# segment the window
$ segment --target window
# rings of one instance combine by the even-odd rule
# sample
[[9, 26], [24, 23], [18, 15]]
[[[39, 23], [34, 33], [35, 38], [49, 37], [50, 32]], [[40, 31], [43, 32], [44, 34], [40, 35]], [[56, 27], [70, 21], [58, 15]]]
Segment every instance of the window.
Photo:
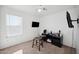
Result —
[[22, 33], [22, 17], [17, 16], [13, 15], [8, 15], [7, 13], [6, 17], [6, 21], [7, 29], [7, 36], [12, 36], [21, 35]]

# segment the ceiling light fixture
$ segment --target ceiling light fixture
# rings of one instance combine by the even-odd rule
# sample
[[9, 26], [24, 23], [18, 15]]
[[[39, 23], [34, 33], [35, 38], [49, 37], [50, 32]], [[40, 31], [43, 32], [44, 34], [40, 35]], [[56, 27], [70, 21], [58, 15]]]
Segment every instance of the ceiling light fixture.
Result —
[[47, 11], [47, 8], [43, 7], [40, 8], [36, 11], [40, 12], [44, 12]]
[[43, 9], [38, 9], [38, 12], [41, 12], [42, 10]]

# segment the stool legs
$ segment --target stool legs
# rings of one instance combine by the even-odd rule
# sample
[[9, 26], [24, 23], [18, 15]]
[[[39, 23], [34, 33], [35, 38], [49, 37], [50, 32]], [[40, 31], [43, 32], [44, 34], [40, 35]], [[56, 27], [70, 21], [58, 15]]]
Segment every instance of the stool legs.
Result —
[[43, 40], [39, 39], [33, 39], [32, 46], [33, 49], [34, 45], [38, 46], [39, 51], [40, 51], [40, 47], [41, 45], [43, 49]]
[[42, 47], [43, 49], [43, 39], [41, 43]]
[[40, 42], [39, 44], [39, 52], [40, 50]]
[[32, 45], [32, 49], [34, 46], [34, 40], [36, 39], [33, 39]]
[[40, 47], [41, 45], [43, 49], [43, 40], [39, 40], [39, 50], [40, 52]]
[[37, 43], [38, 43], [36, 39], [36, 45], [37, 47]]

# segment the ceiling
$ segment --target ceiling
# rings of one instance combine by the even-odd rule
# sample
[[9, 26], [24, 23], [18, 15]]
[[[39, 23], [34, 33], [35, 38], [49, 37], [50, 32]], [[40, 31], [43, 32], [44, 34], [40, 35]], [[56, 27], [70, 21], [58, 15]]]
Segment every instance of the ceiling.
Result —
[[[59, 12], [63, 10], [65, 10], [69, 8], [73, 8], [75, 6], [73, 5], [41, 5], [43, 6], [37, 5], [6, 5], [6, 7], [8, 7], [21, 11], [28, 13], [35, 16], [40, 17], [50, 14], [53, 14]], [[44, 7], [48, 10], [47, 11], [39, 13], [37, 10], [39, 8], [41, 8]]]

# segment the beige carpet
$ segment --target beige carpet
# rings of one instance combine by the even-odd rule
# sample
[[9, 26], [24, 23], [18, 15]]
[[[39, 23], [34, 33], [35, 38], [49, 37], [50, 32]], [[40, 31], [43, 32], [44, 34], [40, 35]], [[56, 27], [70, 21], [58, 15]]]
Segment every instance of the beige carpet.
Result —
[[[40, 51], [38, 51], [38, 49], [35, 45], [32, 49], [32, 41], [30, 41], [28, 42], [22, 43], [15, 46], [14, 46], [0, 50], [0, 54], [71, 54], [72, 53], [72, 49], [70, 47], [64, 46], [61, 48], [55, 46], [49, 43], [44, 42], [44, 47], [42, 49], [42, 46]], [[73, 50], [74, 52], [75, 54], [75, 50]]]

